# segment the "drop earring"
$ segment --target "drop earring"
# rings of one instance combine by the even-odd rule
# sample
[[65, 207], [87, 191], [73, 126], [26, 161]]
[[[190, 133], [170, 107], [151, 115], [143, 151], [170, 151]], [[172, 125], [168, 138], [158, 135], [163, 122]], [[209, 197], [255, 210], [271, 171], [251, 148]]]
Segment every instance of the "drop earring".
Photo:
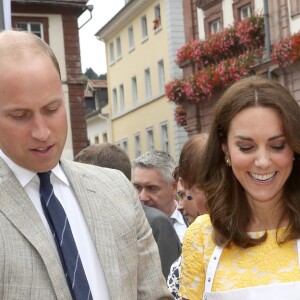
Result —
[[227, 166], [230, 167], [231, 167], [232, 164], [231, 163], [230, 157], [226, 154], [224, 158]]

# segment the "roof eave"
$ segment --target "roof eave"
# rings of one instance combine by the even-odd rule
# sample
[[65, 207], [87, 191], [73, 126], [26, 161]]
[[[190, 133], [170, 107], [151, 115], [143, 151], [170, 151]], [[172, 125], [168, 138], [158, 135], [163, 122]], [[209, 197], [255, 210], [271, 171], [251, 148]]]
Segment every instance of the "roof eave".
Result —
[[135, 15], [136, 15], [145, 9], [149, 4], [153, 2], [153, 0], [131, 0], [111, 19], [97, 32], [95, 34], [96, 37], [100, 40], [104, 42], [109, 39], [115, 34], [119, 31], [129, 22], [133, 19]]

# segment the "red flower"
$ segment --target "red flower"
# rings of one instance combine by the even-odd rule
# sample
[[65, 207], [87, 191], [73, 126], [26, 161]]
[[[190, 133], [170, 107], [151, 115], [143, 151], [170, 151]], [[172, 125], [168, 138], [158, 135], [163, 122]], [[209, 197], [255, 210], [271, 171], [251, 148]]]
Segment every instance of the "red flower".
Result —
[[264, 20], [262, 16], [258, 15], [259, 16], [253, 16], [226, 28], [222, 31], [211, 35], [204, 41], [198, 40], [190, 41], [187, 43], [177, 51], [177, 56], [176, 63], [179, 65], [187, 60], [191, 60], [200, 69], [212, 64], [216, 64], [225, 59], [242, 54], [246, 51], [258, 48], [264, 44]]
[[175, 119], [178, 125], [181, 126], [185, 126], [187, 124], [186, 119], [186, 111], [182, 105], [177, 105], [176, 109], [175, 110]]
[[209, 101], [213, 95], [222, 91], [233, 82], [252, 73], [251, 66], [258, 60], [262, 58], [262, 50], [264, 42], [263, 16], [254, 16], [227, 28], [222, 31], [208, 37], [205, 41], [197, 40], [188, 42], [178, 50], [176, 63], [181, 64], [187, 60], [189, 60], [197, 66], [199, 71], [195, 73], [189, 79], [177, 79], [166, 84], [164, 89], [169, 100], [177, 104], [175, 112], [176, 123], [182, 126], [186, 125], [186, 114], [184, 108], [179, 104], [185, 101], [190, 101], [194, 103], [200, 103], [204, 101]]
[[271, 56], [274, 63], [278, 63], [280, 66], [284, 66], [288, 64], [295, 63], [299, 61], [300, 61], [300, 32], [297, 32], [291, 36], [283, 39], [279, 42], [273, 45], [272, 50]]
[[156, 17], [153, 21], [153, 30], [156, 30], [160, 25], [160, 20], [157, 18]]

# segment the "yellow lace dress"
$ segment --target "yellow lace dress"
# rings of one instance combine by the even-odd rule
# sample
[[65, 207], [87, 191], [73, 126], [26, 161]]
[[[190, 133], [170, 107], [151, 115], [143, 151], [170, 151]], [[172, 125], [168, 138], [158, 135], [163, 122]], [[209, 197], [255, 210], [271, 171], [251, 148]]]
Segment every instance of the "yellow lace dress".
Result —
[[[279, 246], [276, 241], [276, 230], [269, 230], [267, 239], [263, 244], [246, 249], [242, 249], [234, 245], [229, 248], [223, 249], [212, 287], [212, 291], [222, 291], [268, 284], [295, 281], [300, 281], [300, 272], [298, 260], [296, 241], [291, 241]], [[183, 243], [183, 247], [180, 280], [180, 295], [184, 298], [191, 300], [201, 300], [204, 290], [205, 275], [210, 258], [215, 246], [211, 238], [212, 228], [209, 215], [202, 215], [195, 220], [189, 227], [186, 232]], [[261, 232], [255, 232], [250, 234], [257, 237], [263, 234]], [[279, 233], [285, 229], [279, 229]]]

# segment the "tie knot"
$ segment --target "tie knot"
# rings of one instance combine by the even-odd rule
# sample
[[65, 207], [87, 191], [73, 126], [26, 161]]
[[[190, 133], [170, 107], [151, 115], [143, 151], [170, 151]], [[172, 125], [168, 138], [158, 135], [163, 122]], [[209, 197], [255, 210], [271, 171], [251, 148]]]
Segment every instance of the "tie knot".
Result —
[[45, 184], [50, 182], [50, 177], [51, 171], [47, 171], [49, 172], [37, 173], [37, 174], [40, 180], [41, 185], [42, 184]]

